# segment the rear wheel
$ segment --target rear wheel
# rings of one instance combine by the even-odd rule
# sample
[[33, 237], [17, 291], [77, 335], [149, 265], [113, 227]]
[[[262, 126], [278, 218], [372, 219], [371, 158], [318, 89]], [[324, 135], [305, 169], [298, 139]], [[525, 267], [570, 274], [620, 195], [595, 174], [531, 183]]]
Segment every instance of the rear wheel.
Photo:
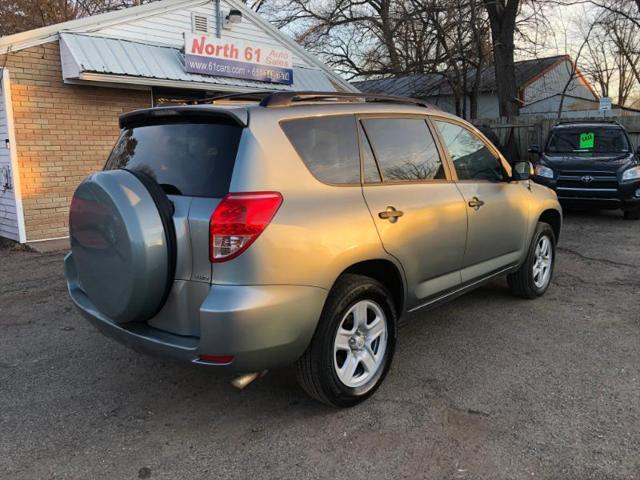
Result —
[[625, 210], [624, 213], [624, 219], [627, 220], [636, 220], [640, 219], [640, 208], [636, 208], [636, 209], [629, 210]]
[[539, 222], [537, 226], [526, 258], [519, 270], [507, 277], [508, 283], [512, 292], [517, 296], [529, 299], [533, 299], [543, 295], [550, 285], [555, 262], [555, 235], [553, 230], [548, 223]]
[[297, 378], [303, 389], [312, 397], [326, 404], [341, 407], [353, 406], [372, 395], [382, 382], [391, 364], [396, 342], [396, 315], [389, 291], [376, 280], [360, 275], [347, 274], [339, 278], [329, 295], [315, 334], [307, 350], [297, 363]]

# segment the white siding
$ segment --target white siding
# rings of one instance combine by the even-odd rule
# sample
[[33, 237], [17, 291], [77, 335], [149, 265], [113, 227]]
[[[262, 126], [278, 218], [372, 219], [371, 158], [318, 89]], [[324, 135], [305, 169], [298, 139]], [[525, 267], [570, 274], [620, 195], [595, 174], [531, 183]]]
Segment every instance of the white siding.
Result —
[[[551, 96], [562, 92], [570, 77], [572, 69], [571, 62], [565, 61], [549, 71], [526, 87], [524, 93], [525, 105]], [[578, 76], [574, 76], [565, 94], [583, 98], [597, 100], [589, 88], [587, 88]]]
[[[550, 113], [557, 114], [562, 96], [560, 93], [532, 104], [528, 105], [521, 109], [521, 114], [543, 114]], [[579, 98], [565, 96], [563, 103], [563, 116], [567, 116], [571, 111], [588, 111], [593, 110], [599, 113], [599, 102], [595, 101], [586, 100]]]
[[[20, 241], [18, 217], [18, 211], [14, 188], [7, 188], [6, 184], [8, 180], [12, 185], [16, 185], [12, 173], [10, 149], [11, 145], [6, 142], [10, 139], [5, 95], [3, 91], [3, 85], [9, 85], [5, 78], [4, 81], [0, 81], [0, 236]], [[0, 76], [3, 76], [2, 71], [0, 68]]]
[[[562, 118], [596, 118], [626, 116], [640, 116], [640, 112], [616, 108], [607, 112], [601, 112], [599, 109], [599, 102], [572, 97], [565, 97], [563, 104]], [[529, 115], [544, 116], [550, 118], [556, 118], [561, 98], [561, 93], [554, 96], [527, 106], [520, 110], [521, 115]]]
[[[94, 29], [87, 33], [94, 35], [125, 39], [147, 43], [153, 43], [180, 47], [184, 45], [183, 32], [190, 32], [192, 28], [192, 13], [208, 17], [212, 35], [216, 35], [216, 22], [214, 1], [200, 5], [177, 9], [138, 19], [133, 19], [115, 25]], [[221, 29], [222, 38], [257, 42], [280, 48], [284, 47], [282, 42], [260, 25], [256, 23], [245, 15], [241, 23], [232, 25], [230, 29]], [[315, 67], [294, 52], [294, 66]], [[223, 17], [232, 7], [222, 0], [221, 5]]]

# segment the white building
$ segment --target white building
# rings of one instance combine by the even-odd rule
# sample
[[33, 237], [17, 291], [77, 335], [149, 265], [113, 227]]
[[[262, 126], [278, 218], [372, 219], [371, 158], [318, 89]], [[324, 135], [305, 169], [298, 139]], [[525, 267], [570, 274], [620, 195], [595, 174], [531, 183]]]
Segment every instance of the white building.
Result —
[[[596, 105], [596, 111], [599, 98], [590, 84], [578, 68], [573, 74], [573, 66], [569, 56], [563, 55], [532, 60], [520, 61], [515, 64], [517, 88], [521, 114], [548, 112], [557, 111], [559, 97], [567, 85], [563, 110], [570, 111], [577, 107], [582, 109], [587, 105]], [[359, 89], [366, 92], [410, 96], [424, 99], [446, 111], [456, 113], [455, 102], [451, 86], [444, 74], [430, 73], [370, 80], [352, 83]], [[482, 70], [480, 93], [478, 99], [478, 118], [494, 118], [499, 116], [499, 105], [496, 90], [495, 70], [493, 66], [487, 66]], [[475, 70], [468, 73], [470, 81], [475, 77]], [[466, 112], [470, 111], [468, 99]]]

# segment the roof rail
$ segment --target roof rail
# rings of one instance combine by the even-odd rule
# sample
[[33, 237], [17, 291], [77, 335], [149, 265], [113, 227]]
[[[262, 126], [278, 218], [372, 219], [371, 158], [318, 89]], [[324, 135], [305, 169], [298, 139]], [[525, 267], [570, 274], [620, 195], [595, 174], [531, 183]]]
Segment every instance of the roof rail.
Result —
[[222, 100], [244, 100], [257, 101], [261, 107], [286, 107], [298, 102], [326, 102], [330, 101], [341, 102], [360, 102], [364, 103], [371, 102], [408, 104], [431, 108], [436, 108], [430, 104], [422, 100], [408, 97], [363, 93], [333, 92], [303, 91], [292, 92], [286, 91], [259, 91], [257, 92], [250, 92], [227, 94], [203, 99], [193, 100], [187, 104], [195, 104], [212, 103]]
[[570, 124], [585, 124], [604, 123], [617, 125], [622, 126], [617, 120], [607, 119], [600, 119], [595, 117], [592, 119], [568, 120], [563, 120], [557, 121], [554, 125], [556, 126]]
[[432, 105], [422, 100], [406, 97], [364, 93], [335, 92], [299, 91], [301, 92], [275, 92], [261, 100], [260, 105], [264, 107], [283, 107], [290, 106], [297, 102], [330, 101], [365, 102], [398, 103], [415, 105], [430, 108], [434, 108]]
[[225, 100], [241, 100], [262, 101], [266, 97], [273, 94], [275, 91], [258, 91], [254, 92], [250, 92], [234, 93], [214, 96], [201, 99], [192, 100], [186, 103], [192, 105], [211, 103], [216, 101]]

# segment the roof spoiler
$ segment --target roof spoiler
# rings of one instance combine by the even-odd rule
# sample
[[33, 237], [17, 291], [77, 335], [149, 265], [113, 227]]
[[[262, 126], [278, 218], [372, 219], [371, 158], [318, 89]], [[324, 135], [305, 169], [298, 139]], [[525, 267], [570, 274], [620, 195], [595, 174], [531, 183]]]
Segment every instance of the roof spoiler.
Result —
[[187, 123], [197, 120], [205, 122], [213, 120], [234, 124], [241, 127], [246, 127], [248, 123], [248, 113], [244, 110], [235, 111], [207, 106], [198, 107], [196, 106], [168, 106], [135, 110], [121, 115], [119, 119], [120, 128], [132, 128], [149, 124], [176, 123]]

